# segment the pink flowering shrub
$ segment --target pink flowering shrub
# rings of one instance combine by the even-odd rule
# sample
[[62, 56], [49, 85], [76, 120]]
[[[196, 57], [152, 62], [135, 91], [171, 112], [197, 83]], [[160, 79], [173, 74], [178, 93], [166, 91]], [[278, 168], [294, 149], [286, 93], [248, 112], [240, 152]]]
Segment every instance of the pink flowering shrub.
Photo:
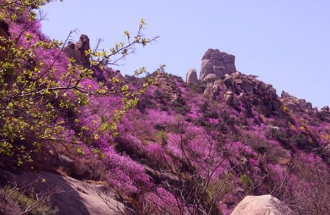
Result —
[[101, 149], [104, 154], [104, 160], [106, 165], [109, 172], [108, 175], [108, 179], [112, 186], [113, 186], [120, 191], [129, 194], [141, 192], [142, 190], [149, 189], [151, 185], [148, 177], [146, 174], [144, 169], [142, 165], [135, 162], [127, 156], [119, 155], [115, 151], [112, 147], [109, 146]]

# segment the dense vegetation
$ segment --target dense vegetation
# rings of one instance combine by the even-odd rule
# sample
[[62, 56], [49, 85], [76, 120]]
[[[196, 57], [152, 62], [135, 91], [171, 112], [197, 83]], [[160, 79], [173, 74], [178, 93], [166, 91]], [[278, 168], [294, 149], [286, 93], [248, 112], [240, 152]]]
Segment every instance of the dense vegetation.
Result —
[[[76, 166], [61, 170], [74, 178], [106, 181], [109, 186], [115, 189], [117, 198], [125, 206], [113, 210], [123, 214], [229, 214], [232, 208], [246, 195], [273, 194], [299, 214], [325, 214], [330, 210], [327, 203], [330, 199], [329, 171], [330, 157], [329, 145], [330, 135], [330, 113], [316, 109], [288, 108], [287, 98], [280, 98], [273, 94], [270, 86], [254, 78], [253, 94], [236, 84], [227, 85], [223, 78], [187, 85], [181, 78], [161, 72], [143, 77], [121, 77], [103, 62], [110, 63], [114, 56], [125, 57], [134, 45], [146, 45], [154, 40], [141, 37], [141, 31], [146, 23], [142, 20], [136, 36], [132, 36], [126, 31], [127, 42], [118, 44], [108, 52], [89, 52], [92, 66], [84, 67], [63, 55], [62, 43], [51, 40], [42, 34], [35, 10], [49, 1], [1, 1], [1, 22], [8, 25], [8, 35], [1, 35], [0, 80], [0, 156], [3, 162], [13, 159], [25, 170], [37, 167], [42, 170], [57, 169], [61, 167], [55, 161], [61, 153], [75, 160]], [[232, 91], [237, 105], [223, 98], [228, 89]], [[107, 81], [98, 81], [94, 74], [101, 71]], [[95, 171], [84, 171], [88, 167], [93, 167]], [[240, 74], [240, 78], [246, 78], [245, 74]]]

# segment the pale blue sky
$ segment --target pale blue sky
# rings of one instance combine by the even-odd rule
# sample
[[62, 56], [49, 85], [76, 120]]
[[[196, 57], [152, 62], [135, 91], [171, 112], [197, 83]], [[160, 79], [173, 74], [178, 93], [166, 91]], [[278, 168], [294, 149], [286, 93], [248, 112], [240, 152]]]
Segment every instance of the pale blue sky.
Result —
[[199, 72], [203, 55], [208, 48], [217, 48], [223, 51], [236, 56], [236, 68], [243, 73], [257, 75], [259, 79], [274, 86], [277, 90], [278, 96], [284, 90], [299, 98], [304, 98], [315, 106], [320, 107], [330, 104], [330, 71], [329, 67], [330, 59], [330, 0], [324, 0], [116, 0], [64, 0], [64, 2], [54, 2], [43, 8], [48, 20], [42, 22], [44, 33], [52, 38], [64, 40], [70, 31], [76, 28], [80, 31], [73, 36], [75, 41], [83, 33], [89, 36], [93, 48], [98, 38], [103, 38], [102, 48], [109, 49], [114, 43], [124, 40], [124, 31], [128, 30], [132, 33], [136, 32], [140, 19], [145, 18], [148, 25], [144, 32], [147, 37], [160, 36], [157, 42], [144, 48], [138, 48], [135, 54], [128, 57], [121, 68], [113, 67], [120, 70], [125, 74], [132, 74], [135, 69], [144, 66], [151, 72], [163, 63], [167, 65], [166, 72], [180, 76], [185, 79], [186, 72], [191, 68], [195, 68]]

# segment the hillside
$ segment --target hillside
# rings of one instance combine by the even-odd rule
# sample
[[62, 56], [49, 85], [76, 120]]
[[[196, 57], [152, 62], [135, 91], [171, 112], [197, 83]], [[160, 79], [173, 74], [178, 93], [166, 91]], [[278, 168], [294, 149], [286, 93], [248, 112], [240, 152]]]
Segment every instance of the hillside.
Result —
[[[329, 178], [330, 164], [330, 111], [328, 106], [319, 110], [303, 99], [298, 99], [286, 92], [279, 93], [269, 84], [264, 83], [256, 77], [237, 70], [235, 64], [235, 56], [213, 49], [206, 50], [201, 59], [201, 70], [199, 78], [193, 69], [188, 72], [186, 81], [161, 69], [144, 77], [123, 76], [97, 59], [97, 54], [85, 52], [90, 49], [88, 36], [82, 34], [79, 40], [62, 45], [54, 43], [41, 32], [39, 23], [29, 17], [29, 12], [13, 11], [19, 15], [19, 19], [2, 19], [0, 27], [1, 39], [0, 66], [1, 70], [0, 83], [0, 148], [1, 214], [21, 214], [32, 205], [36, 207], [30, 214], [229, 214], [245, 196], [270, 194], [276, 197], [298, 214], [327, 214], [329, 210], [330, 190]], [[151, 41], [142, 39], [137, 43], [143, 45]], [[119, 48], [113, 51], [120, 55], [123, 50]]]

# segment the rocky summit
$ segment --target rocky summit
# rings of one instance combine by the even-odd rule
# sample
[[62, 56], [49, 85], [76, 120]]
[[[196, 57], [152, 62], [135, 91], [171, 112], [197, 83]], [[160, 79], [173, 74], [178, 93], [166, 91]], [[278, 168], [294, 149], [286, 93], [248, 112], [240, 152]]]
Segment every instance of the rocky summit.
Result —
[[233, 55], [228, 54], [217, 49], [208, 49], [204, 55], [203, 54], [199, 79], [202, 80], [206, 80], [210, 78], [218, 77], [222, 77], [226, 74], [229, 74], [236, 71], [235, 60], [235, 56]]

